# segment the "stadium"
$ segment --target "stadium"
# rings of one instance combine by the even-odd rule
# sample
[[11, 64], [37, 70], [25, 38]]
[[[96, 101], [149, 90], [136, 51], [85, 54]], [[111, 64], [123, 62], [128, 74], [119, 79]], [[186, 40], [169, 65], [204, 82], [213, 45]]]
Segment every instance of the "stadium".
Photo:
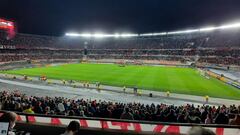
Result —
[[16, 131], [25, 131], [20, 134], [59, 134], [64, 132], [66, 126], [74, 120], [78, 123], [76, 134], [182, 134], [186, 135], [192, 129], [200, 127], [201, 130], [218, 135], [240, 135], [240, 22], [224, 23], [209, 27], [200, 27], [192, 29], [184, 28], [177, 30], [147, 33], [113, 33], [93, 32], [85, 33], [69, 32], [61, 36], [40, 35], [17, 32], [17, 21], [5, 19], [0, 19], [0, 80], [1, 110], [0, 125], [10, 121], [3, 120], [4, 114], [15, 115]]

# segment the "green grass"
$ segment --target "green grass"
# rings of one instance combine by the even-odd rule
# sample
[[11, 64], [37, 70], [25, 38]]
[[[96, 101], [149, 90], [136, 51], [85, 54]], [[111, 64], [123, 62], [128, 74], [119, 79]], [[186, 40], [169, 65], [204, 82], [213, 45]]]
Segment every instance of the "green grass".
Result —
[[231, 99], [240, 99], [240, 90], [224, 83], [214, 78], [208, 79], [200, 75], [196, 69], [186, 68], [168, 67], [146, 66], [133, 66], [119, 67], [118, 65], [110, 64], [69, 64], [65, 65], [51, 67], [35, 68], [15, 70], [10, 70], [3, 73], [26, 75], [33, 76], [47, 75], [48, 78], [71, 80], [69, 79], [76, 80], [94, 82], [98, 81], [104, 84], [116, 86], [126, 86], [131, 87], [136, 86], [143, 89], [147, 89], [159, 91], [169, 91], [172, 93], [181, 93], [186, 94], [203, 96], [208, 95], [211, 97], [215, 97]]

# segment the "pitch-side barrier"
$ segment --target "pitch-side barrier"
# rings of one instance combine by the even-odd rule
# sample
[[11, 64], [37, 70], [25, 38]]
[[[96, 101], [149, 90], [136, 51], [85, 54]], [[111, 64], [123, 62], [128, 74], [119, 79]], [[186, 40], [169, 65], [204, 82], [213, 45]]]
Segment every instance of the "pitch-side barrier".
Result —
[[[215, 125], [193, 124], [186, 124], [174, 123], [170, 123], [143, 121], [126, 120], [98, 118], [87, 118], [79, 117], [57, 116], [40, 115], [36, 114], [28, 114], [18, 113], [18, 117], [17, 118], [18, 124], [25, 123], [36, 125], [40, 124], [40, 125], [60, 127], [66, 127], [69, 123], [69, 122], [74, 120], [79, 122], [82, 129], [86, 129], [100, 131], [108, 131], [129, 133], [142, 134], [176, 134], [181, 134], [185, 135], [193, 126], [201, 126], [205, 128], [209, 129], [216, 133], [216, 135], [240, 135], [240, 126], [224, 125]], [[5, 113], [2, 110], [1, 114]]]

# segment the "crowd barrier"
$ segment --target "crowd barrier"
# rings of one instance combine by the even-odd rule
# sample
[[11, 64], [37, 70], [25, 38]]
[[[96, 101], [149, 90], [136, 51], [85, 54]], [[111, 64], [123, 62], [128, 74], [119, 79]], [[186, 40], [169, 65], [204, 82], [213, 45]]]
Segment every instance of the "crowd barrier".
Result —
[[[18, 113], [17, 121], [21, 123], [40, 124], [42, 124], [52, 126], [66, 126], [70, 123], [69, 122], [74, 120], [79, 121], [81, 128], [87, 129], [104, 130], [111, 130], [119, 132], [119, 131], [124, 132], [132, 132], [142, 134], [149, 134], [164, 133], [185, 134], [194, 126], [202, 126], [206, 128], [211, 130], [217, 134], [215, 135], [240, 135], [240, 126], [222, 125], [212, 125], [190, 124], [168, 123], [151, 122], [147, 121], [135, 121], [110, 119], [94, 118], [71, 117], [63, 116], [50, 116], [44, 115], [28, 114]], [[2, 114], [5, 112], [1, 112]]]

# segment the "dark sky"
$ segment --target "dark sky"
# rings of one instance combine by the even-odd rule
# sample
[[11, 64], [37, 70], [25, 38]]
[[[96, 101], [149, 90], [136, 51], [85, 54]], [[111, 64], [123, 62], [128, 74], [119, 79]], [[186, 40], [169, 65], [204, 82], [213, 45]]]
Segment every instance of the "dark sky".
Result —
[[0, 17], [10, 19], [16, 21], [18, 28], [18, 32], [45, 35], [54, 35], [59, 36], [68, 31], [85, 32], [92, 32], [99, 31], [107, 33], [124, 32], [142, 33], [153, 32], [158, 32], [182, 29], [187, 28], [196, 28], [207, 25], [216, 25], [229, 22], [230, 21], [240, 20], [240, 0], [0, 0]]

